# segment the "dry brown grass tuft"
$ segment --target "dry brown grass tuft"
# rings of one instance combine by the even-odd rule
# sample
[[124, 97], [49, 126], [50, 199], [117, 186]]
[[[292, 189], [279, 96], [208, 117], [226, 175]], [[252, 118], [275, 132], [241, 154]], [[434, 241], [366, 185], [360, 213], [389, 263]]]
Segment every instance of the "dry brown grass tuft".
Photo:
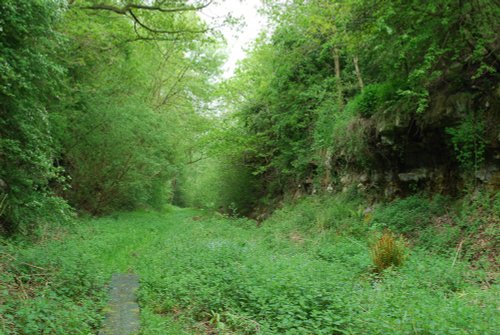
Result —
[[404, 244], [397, 240], [393, 233], [387, 231], [371, 246], [371, 254], [372, 260], [374, 264], [376, 272], [381, 272], [386, 269], [392, 266], [397, 267], [403, 264], [405, 257], [405, 249]]

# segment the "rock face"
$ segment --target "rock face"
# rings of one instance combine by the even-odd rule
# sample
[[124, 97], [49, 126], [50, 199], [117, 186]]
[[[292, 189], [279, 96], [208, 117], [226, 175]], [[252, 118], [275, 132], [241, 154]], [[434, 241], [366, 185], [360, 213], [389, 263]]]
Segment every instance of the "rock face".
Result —
[[0, 191], [4, 191], [7, 190], [7, 184], [4, 180], [0, 179]]
[[488, 187], [493, 189], [496, 190], [500, 189], [500, 170], [499, 166], [491, 164], [487, 165], [480, 169], [476, 172], [475, 177], [483, 183]]
[[400, 173], [399, 172], [398, 177], [401, 182], [417, 182], [419, 181], [428, 179], [430, 175], [428, 170], [424, 168], [420, 168], [406, 173]]
[[[461, 190], [466, 177], [495, 190], [500, 189], [500, 86], [482, 88], [464, 87], [445, 87], [437, 88], [431, 94], [428, 108], [420, 113], [411, 110], [411, 106], [398, 103], [384, 110], [374, 113], [367, 122], [370, 126], [370, 143], [366, 152], [369, 157], [369, 164], [362, 166], [352, 166], [339, 173], [339, 188], [346, 190], [353, 186], [363, 190], [371, 189], [388, 197], [410, 193], [416, 190], [425, 190], [433, 192], [453, 194]], [[483, 124], [484, 130], [478, 135], [485, 146], [481, 159], [481, 165], [475, 171], [464, 173], [461, 163], [457, 157], [457, 147], [454, 146], [448, 129], [460, 126], [467, 120]]]
[[139, 286], [139, 279], [137, 275], [131, 274], [114, 274], [110, 286], [110, 300], [106, 311], [107, 315], [102, 329], [99, 333], [99, 335], [133, 335], [138, 334], [140, 326], [139, 309], [136, 297], [136, 292]]

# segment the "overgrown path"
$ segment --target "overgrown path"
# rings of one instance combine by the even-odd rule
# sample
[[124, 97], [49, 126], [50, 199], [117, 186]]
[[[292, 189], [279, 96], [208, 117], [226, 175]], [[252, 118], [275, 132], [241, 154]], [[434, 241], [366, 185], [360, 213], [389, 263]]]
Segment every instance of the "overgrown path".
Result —
[[138, 334], [140, 327], [139, 312], [139, 307], [137, 303], [136, 292], [139, 286], [138, 276], [134, 274], [114, 274], [110, 286], [110, 300], [107, 307], [105, 321], [99, 335], [129, 335]]
[[[74, 232], [58, 241], [52, 241], [24, 251], [16, 256], [20, 261], [46, 268], [58, 269], [43, 295], [34, 293], [31, 300], [23, 300], [26, 305], [43, 298], [44, 308], [49, 308], [63, 324], [59, 330], [57, 321], [48, 321], [37, 314], [33, 322], [46, 328], [39, 334], [62, 334], [70, 328], [74, 334], [96, 333], [100, 326], [107, 296], [105, 284], [109, 282], [113, 273], [136, 273], [140, 276], [139, 301], [141, 308], [141, 335], [222, 334], [495, 334], [498, 324], [494, 288], [483, 290], [464, 264], [458, 262], [452, 266], [452, 258], [430, 255], [414, 250], [405, 265], [396, 271], [389, 271], [381, 277], [373, 274], [366, 240], [322, 230], [308, 231], [297, 226], [276, 222], [257, 228], [254, 222], [242, 219], [230, 219], [199, 211], [174, 209], [167, 213], [134, 213], [81, 222]], [[2, 331], [7, 334], [15, 326], [7, 320]], [[15, 334], [35, 333], [31, 330]]]

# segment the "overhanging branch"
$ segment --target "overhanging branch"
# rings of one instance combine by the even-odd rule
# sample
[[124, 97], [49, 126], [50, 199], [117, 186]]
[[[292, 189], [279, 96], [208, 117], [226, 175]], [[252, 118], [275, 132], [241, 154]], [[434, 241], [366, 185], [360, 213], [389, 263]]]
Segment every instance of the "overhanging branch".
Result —
[[122, 7], [105, 4], [102, 3], [94, 5], [81, 7], [82, 9], [97, 10], [103, 10], [110, 11], [114, 12], [118, 14], [125, 15], [131, 10], [141, 10], [156, 11], [164, 13], [172, 13], [188, 11], [197, 11], [205, 8], [209, 6], [214, 0], [210, 0], [206, 2], [198, 5], [185, 6], [177, 7], [172, 8], [154, 5], [128, 4]]
[[191, 34], [189, 33], [195, 34], [199, 34], [204, 33], [208, 31], [208, 29], [198, 30], [161, 30], [153, 28], [150, 27], [143, 23], [134, 12], [133, 12], [131, 8], [128, 12], [129, 12], [135, 23], [137, 23], [139, 26], [152, 33], [159, 34]]
[[94, 5], [79, 7], [82, 9], [104, 11], [108, 11], [131, 18], [134, 23], [134, 28], [139, 40], [153, 40], [157, 39], [150, 36], [141, 36], [137, 28], [137, 26], [154, 35], [168, 35], [191, 34], [203, 34], [209, 31], [211, 29], [200, 29], [196, 30], [179, 28], [181, 29], [166, 30], [154, 28], [143, 21], [139, 14], [142, 11], [155, 11], [161, 13], [171, 13], [169, 14], [191, 11], [199, 11], [209, 6], [215, 0], [208, 0], [200, 4], [191, 5], [187, 6], [173, 7], [164, 6], [163, 3], [153, 5], [135, 4], [130, 3], [123, 6], [119, 6], [102, 3]]

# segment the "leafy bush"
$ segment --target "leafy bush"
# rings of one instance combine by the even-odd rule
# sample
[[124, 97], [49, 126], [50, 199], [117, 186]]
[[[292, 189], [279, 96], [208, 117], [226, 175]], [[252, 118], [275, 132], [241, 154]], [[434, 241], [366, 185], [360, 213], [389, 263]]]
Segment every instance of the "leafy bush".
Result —
[[48, 224], [55, 217], [64, 217], [67, 208], [62, 200], [54, 196], [50, 189], [51, 184], [56, 185], [62, 182], [60, 174], [61, 170], [54, 166], [53, 160], [58, 150], [52, 135], [51, 113], [58, 109], [59, 102], [52, 98], [65, 93], [61, 83], [65, 69], [61, 65], [56, 55], [58, 51], [64, 52], [60, 36], [54, 31], [60, 14], [58, 2], [45, 0], [25, 1], [5, 0], [0, 3], [0, 98], [0, 197], [2, 204], [0, 212], [0, 233], [31, 232], [38, 223]]
[[22, 201], [18, 199], [13, 199], [7, 204], [7, 208], [5, 209], [6, 217], [9, 221], [9, 233], [13, 233], [34, 239], [43, 238], [47, 235], [63, 226], [71, 224], [74, 213], [72, 209], [65, 200], [50, 193], [42, 194], [35, 193], [26, 196]]
[[446, 131], [451, 137], [451, 143], [455, 152], [457, 159], [461, 166], [466, 172], [475, 173], [481, 166], [484, 163], [486, 147], [485, 132], [485, 123], [473, 113], [468, 113], [467, 117], [456, 127], [447, 128]]
[[397, 98], [395, 86], [391, 83], [382, 83], [380, 84], [371, 84], [366, 86], [363, 91], [350, 100], [346, 106], [346, 110], [352, 110], [363, 117], [367, 118], [380, 111], [386, 106], [390, 104], [393, 99]]

